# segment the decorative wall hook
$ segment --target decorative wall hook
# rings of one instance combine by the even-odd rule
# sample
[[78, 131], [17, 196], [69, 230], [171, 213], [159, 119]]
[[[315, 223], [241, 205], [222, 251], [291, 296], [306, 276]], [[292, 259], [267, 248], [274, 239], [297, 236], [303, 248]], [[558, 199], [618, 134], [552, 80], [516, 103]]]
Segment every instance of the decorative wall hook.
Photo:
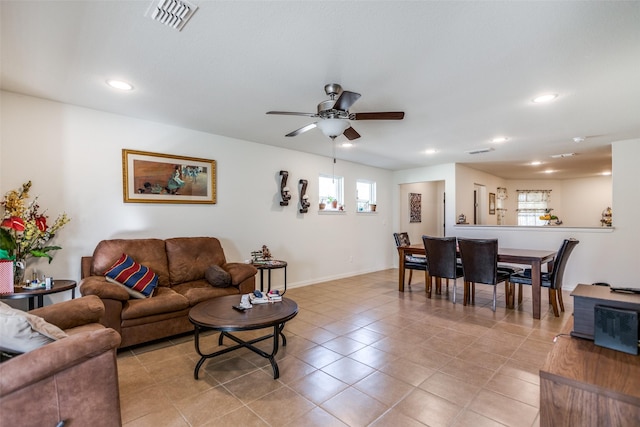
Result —
[[290, 189], [286, 186], [288, 177], [288, 171], [281, 170], [279, 173], [281, 177], [281, 181], [280, 190], [282, 201], [280, 202], [280, 206], [288, 206], [288, 203], [291, 198]]
[[309, 196], [306, 193], [308, 182], [306, 179], [300, 179], [299, 181], [299, 185], [301, 185], [300, 192], [299, 191], [300, 197], [300, 203], [301, 209], [298, 211], [301, 213], [307, 213], [308, 211], [308, 207], [310, 206], [310, 202], [308, 200]]

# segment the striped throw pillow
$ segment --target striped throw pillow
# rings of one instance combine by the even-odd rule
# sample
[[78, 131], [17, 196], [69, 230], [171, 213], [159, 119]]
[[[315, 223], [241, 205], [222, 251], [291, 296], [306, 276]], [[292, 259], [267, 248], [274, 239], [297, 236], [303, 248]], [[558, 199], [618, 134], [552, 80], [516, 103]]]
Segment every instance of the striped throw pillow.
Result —
[[135, 298], [147, 298], [151, 296], [158, 283], [158, 277], [151, 269], [136, 262], [129, 256], [123, 253], [119, 260], [105, 273], [106, 280], [124, 286], [131, 296]]

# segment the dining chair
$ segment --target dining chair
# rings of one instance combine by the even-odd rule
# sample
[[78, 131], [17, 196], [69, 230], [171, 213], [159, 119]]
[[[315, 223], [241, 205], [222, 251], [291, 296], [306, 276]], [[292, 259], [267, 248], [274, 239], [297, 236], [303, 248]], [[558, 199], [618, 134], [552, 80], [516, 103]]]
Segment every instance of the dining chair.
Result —
[[[549, 301], [552, 305], [555, 317], [559, 317], [558, 302], [562, 312], [565, 312], [562, 297], [562, 284], [564, 272], [570, 255], [575, 247], [580, 241], [572, 238], [563, 241], [556, 255], [552, 264], [551, 272], [541, 272], [541, 286], [549, 288]], [[522, 304], [522, 285], [532, 285], [531, 270], [529, 268], [520, 273], [512, 274], [509, 280], [513, 285], [518, 284], [518, 304]]]
[[455, 237], [434, 237], [423, 235], [422, 238], [425, 249], [428, 269], [425, 273], [426, 287], [427, 296], [431, 299], [433, 279], [441, 280], [443, 278], [447, 280], [447, 289], [449, 279], [453, 279], [453, 296], [452, 300], [455, 305], [456, 301], [457, 279], [463, 276], [462, 268], [457, 262], [457, 241]]
[[[409, 270], [408, 286], [411, 287], [412, 274], [413, 270], [427, 271], [427, 262], [426, 257], [410, 254], [406, 254], [405, 259], [404, 268]], [[407, 232], [402, 232], [398, 233], [392, 233], [397, 247], [404, 246], [409, 246], [411, 245], [409, 237]]]
[[505, 293], [506, 305], [509, 306], [513, 295], [513, 286], [510, 282], [510, 273], [507, 271], [499, 270], [497, 261], [498, 253], [498, 239], [472, 239], [458, 238], [458, 244], [461, 258], [464, 277], [464, 305], [471, 303], [475, 303], [475, 283], [493, 285], [493, 293], [492, 310], [496, 312], [497, 284], [503, 282], [505, 283]]

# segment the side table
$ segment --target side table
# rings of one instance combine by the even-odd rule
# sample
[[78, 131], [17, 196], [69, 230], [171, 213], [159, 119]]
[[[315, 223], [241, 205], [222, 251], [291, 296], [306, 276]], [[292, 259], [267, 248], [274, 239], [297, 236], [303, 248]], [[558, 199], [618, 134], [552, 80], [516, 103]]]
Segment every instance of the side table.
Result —
[[[28, 304], [29, 310], [33, 310], [35, 308], [41, 308], [43, 305], [43, 296], [70, 290], [72, 291], [72, 299], [75, 298], [76, 281], [71, 280], [55, 279], [53, 282], [51, 289], [47, 289], [43, 288], [39, 289], [25, 289], [22, 287], [14, 286], [14, 292], [5, 294], [0, 294], [0, 299], [22, 299], [27, 298], [29, 299]], [[37, 299], [37, 305], [34, 306], [34, 299]]]
[[287, 262], [282, 260], [270, 260], [268, 261], [262, 261], [252, 262], [253, 266], [260, 271], [260, 290], [264, 292], [264, 271], [267, 270], [268, 276], [267, 292], [271, 290], [271, 270], [284, 268], [284, 290], [282, 293], [283, 296], [287, 289]]

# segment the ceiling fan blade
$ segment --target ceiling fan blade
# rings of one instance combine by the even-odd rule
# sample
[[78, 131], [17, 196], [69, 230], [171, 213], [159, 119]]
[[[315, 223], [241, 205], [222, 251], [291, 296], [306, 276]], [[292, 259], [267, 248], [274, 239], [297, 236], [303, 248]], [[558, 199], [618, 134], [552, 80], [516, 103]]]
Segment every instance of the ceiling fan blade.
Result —
[[346, 138], [350, 140], [353, 140], [361, 137], [361, 136], [353, 127], [349, 127], [343, 133]]
[[404, 112], [369, 112], [367, 113], [351, 113], [349, 117], [350, 120], [402, 120], [404, 117]]
[[347, 111], [361, 96], [361, 94], [353, 92], [347, 91], [343, 91], [338, 98], [334, 104], [333, 108], [337, 110]]
[[277, 111], [269, 111], [265, 114], [284, 115], [292, 115], [301, 116], [314, 117], [318, 117], [317, 113], [311, 113], [297, 112]]
[[312, 123], [307, 125], [289, 133], [290, 134], [284, 135], [287, 137], [293, 137], [312, 129], [316, 127], [317, 125], [316, 123]]

